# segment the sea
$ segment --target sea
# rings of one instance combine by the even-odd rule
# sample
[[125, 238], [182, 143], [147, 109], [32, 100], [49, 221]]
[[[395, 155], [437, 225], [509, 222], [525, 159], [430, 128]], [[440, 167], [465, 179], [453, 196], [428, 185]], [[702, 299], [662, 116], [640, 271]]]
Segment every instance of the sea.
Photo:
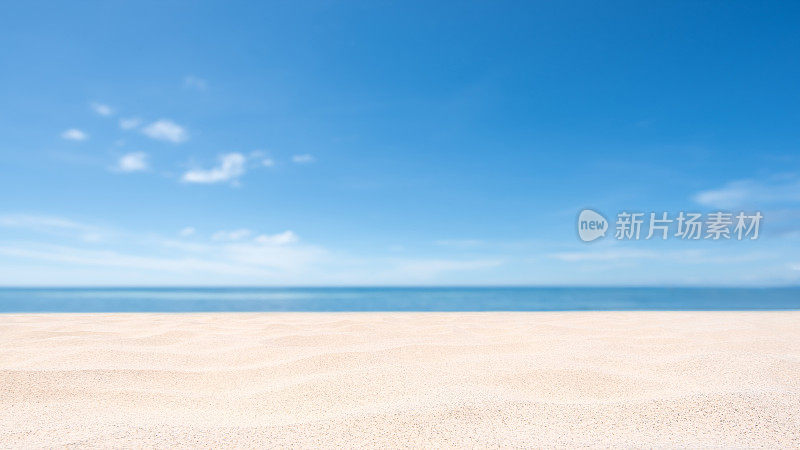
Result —
[[79, 288], [0, 288], [0, 313], [66, 312], [208, 312], [303, 311], [573, 311], [653, 310], [800, 310], [800, 287], [758, 288], [560, 287], [261, 287]]

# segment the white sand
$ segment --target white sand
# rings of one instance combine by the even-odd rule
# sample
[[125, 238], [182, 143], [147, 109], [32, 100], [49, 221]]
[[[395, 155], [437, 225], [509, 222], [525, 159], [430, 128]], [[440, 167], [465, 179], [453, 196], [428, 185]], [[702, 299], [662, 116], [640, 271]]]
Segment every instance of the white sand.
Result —
[[800, 312], [613, 312], [603, 313], [367, 313], [0, 315], [0, 447], [81, 446], [332, 446], [682, 446], [747, 446], [800, 447]]

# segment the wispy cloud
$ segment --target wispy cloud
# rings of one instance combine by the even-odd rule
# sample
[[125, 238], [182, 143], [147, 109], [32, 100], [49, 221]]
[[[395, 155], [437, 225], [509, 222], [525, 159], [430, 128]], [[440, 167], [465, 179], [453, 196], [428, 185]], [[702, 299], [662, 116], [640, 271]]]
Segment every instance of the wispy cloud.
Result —
[[467, 272], [477, 270], [484, 270], [499, 267], [505, 262], [501, 259], [467, 259], [463, 260], [451, 259], [411, 259], [397, 261], [393, 270], [397, 273], [406, 278], [422, 280], [434, 278], [446, 272]]
[[266, 167], [273, 167], [275, 164], [275, 160], [267, 156], [265, 152], [261, 150], [255, 150], [249, 153], [249, 159], [257, 161], [259, 166]]
[[[693, 284], [776, 281], [797, 280], [800, 263], [791, 252], [778, 257], [774, 249], [785, 245], [779, 242], [770, 247], [742, 251], [738, 248], [715, 246], [703, 249], [619, 248], [598, 246], [574, 247], [574, 251], [546, 254], [526, 259], [517, 254], [454, 256], [445, 252], [406, 258], [371, 252], [364, 254], [335, 251], [301, 240], [293, 230], [266, 233], [242, 228], [231, 228], [209, 236], [189, 226], [166, 237], [151, 233], [112, 229], [52, 215], [0, 214], [0, 227], [11, 228], [0, 234], [0, 259], [4, 260], [5, 270], [0, 271], [0, 284], [23, 284], [96, 285], [120, 283], [180, 285], [195, 284], [213, 285], [296, 284], [328, 285], [335, 284], [387, 284], [392, 285], [482, 283], [567, 283], [577, 280], [586, 283], [588, 274], [600, 274], [588, 281], [604, 284], [609, 271], [625, 266], [623, 275], [631, 273], [629, 281], [653, 272], [653, 279]], [[694, 265], [688, 271], [670, 274], [655, 273], [688, 264]], [[567, 271], [559, 261], [572, 265]], [[697, 267], [705, 269], [696, 278]]]
[[281, 233], [271, 235], [263, 234], [256, 237], [255, 241], [261, 244], [274, 245], [286, 245], [295, 243], [299, 241], [299, 237], [291, 230], [286, 231]]
[[53, 216], [49, 216], [22, 214], [6, 214], [0, 216], [0, 226], [9, 227], [14, 227], [29, 228], [38, 230], [55, 228], [58, 229], [69, 229], [84, 230], [89, 227], [71, 220]]
[[764, 180], [740, 180], [731, 182], [719, 188], [702, 191], [696, 194], [693, 198], [697, 203], [707, 206], [722, 208], [752, 207], [761, 208], [777, 204], [800, 202], [800, 179], [792, 175]]
[[250, 276], [267, 275], [265, 271], [256, 267], [250, 267], [239, 264], [181, 256], [173, 257], [164, 257], [133, 255], [111, 250], [92, 250], [66, 246], [46, 245], [40, 245], [33, 247], [23, 247], [11, 245], [0, 245], [0, 255], [43, 261], [51, 263], [60, 263], [93, 267], [135, 269], [146, 271], [166, 271], [175, 273], [190, 272], [232, 274], [242, 276]]
[[560, 252], [551, 254], [550, 257], [563, 261], [572, 262], [595, 261], [608, 261], [629, 260], [652, 259], [657, 259], [663, 256], [663, 253], [647, 250], [625, 249], [604, 249], [602, 250], [592, 250], [569, 252]]
[[[503, 265], [505, 260], [498, 258], [460, 259], [438, 258], [386, 258], [378, 256], [357, 256], [332, 253], [323, 247], [302, 243], [296, 233], [290, 230], [272, 234], [258, 233], [242, 228], [219, 232], [205, 239], [181, 240], [128, 232], [114, 234], [99, 247], [97, 243], [86, 246], [65, 244], [61, 239], [57, 244], [34, 238], [16, 242], [0, 239], [0, 255], [11, 259], [31, 283], [47, 280], [61, 284], [96, 284], [99, 280], [121, 282], [132, 279], [152, 283], [181, 284], [257, 283], [274, 284], [299, 283], [323, 284], [349, 282], [356, 283], [408, 283], [432, 281], [444, 274], [453, 274], [459, 279], [474, 271], [483, 271]], [[48, 216], [0, 215], [0, 225], [34, 227], [49, 232], [53, 230], [82, 233], [95, 228], [71, 220]], [[40, 272], [40, 262], [59, 267], [57, 272]], [[187, 227], [178, 234], [184, 236], [195, 235], [194, 227]], [[14, 282], [11, 278], [0, 273], [0, 282]], [[79, 274], [82, 278], [71, 276], [57, 277], [66, 273]]]
[[230, 181], [236, 181], [245, 171], [245, 165], [246, 159], [241, 153], [229, 153], [221, 156], [219, 165], [210, 169], [195, 169], [187, 171], [182, 178], [183, 182], [196, 183], [203, 183], [207, 184]]
[[92, 102], [90, 105], [91, 109], [97, 114], [103, 116], [109, 116], [114, 113], [113, 109], [108, 105], [96, 102]]
[[301, 164], [305, 164], [312, 163], [316, 161], [315, 157], [309, 154], [302, 154], [298, 155], [294, 155], [291, 160], [295, 163]]
[[462, 248], [475, 247], [483, 245], [484, 241], [476, 239], [444, 239], [435, 241], [435, 245], [451, 247], [458, 247]]
[[118, 161], [116, 169], [123, 172], [130, 172], [143, 171], [149, 169], [148, 156], [145, 152], [132, 152], [122, 156]]
[[613, 262], [654, 261], [663, 262], [677, 262], [683, 264], [726, 264], [747, 262], [766, 259], [770, 259], [770, 254], [758, 251], [736, 252], [721, 252], [719, 248], [711, 249], [650, 250], [646, 249], [632, 249], [605, 248], [601, 249], [589, 249], [584, 251], [562, 252], [550, 254], [551, 258], [567, 262], [589, 263], [594, 262], [606, 264]]
[[175, 143], [180, 143], [186, 141], [188, 138], [188, 133], [185, 128], [168, 119], [162, 119], [148, 125], [142, 129], [142, 133], [153, 139]]
[[[63, 239], [56, 245], [40, 238], [28, 238], [19, 242], [0, 241], [0, 255], [27, 260], [69, 265], [70, 269], [80, 266], [135, 269], [154, 274], [160, 271], [167, 271], [176, 274], [194, 274], [200, 276], [227, 274], [237, 279], [264, 280], [270, 277], [277, 281], [285, 278], [274, 278], [281, 274], [301, 274], [311, 265], [321, 261], [327, 253], [324, 249], [310, 245], [299, 245], [296, 235], [290, 231], [270, 235], [262, 234], [255, 238], [249, 238], [254, 233], [245, 229], [219, 232], [204, 242], [200, 240], [191, 242], [162, 239], [149, 233], [141, 234], [127, 232], [111, 234], [98, 227], [55, 216], [16, 214], [0, 215], [0, 227], [15, 227], [34, 232], [31, 236], [51, 234], [61, 236], [68, 234], [80, 235], [92, 233], [107, 235], [113, 239], [104, 240], [102, 250], [94, 243], [89, 247], [63, 244]], [[185, 237], [195, 233], [194, 227], [185, 227], [179, 234]], [[125, 250], [131, 242], [136, 243], [133, 250]], [[83, 241], [100, 242], [88, 238]], [[203, 278], [193, 278], [202, 282]]]
[[131, 130], [136, 128], [140, 126], [142, 121], [138, 118], [132, 117], [130, 118], [121, 118], [119, 121], [119, 125], [121, 129], [126, 130]]
[[207, 80], [194, 76], [189, 75], [184, 78], [184, 87], [198, 90], [202, 91], [207, 89], [208, 85]]
[[81, 130], [74, 128], [68, 129], [61, 133], [61, 137], [66, 140], [79, 141], [83, 141], [89, 138], [88, 134]]
[[223, 230], [215, 232], [211, 237], [212, 241], [237, 241], [248, 237], [253, 233], [249, 230], [244, 228], [230, 231]]
[[97, 226], [82, 223], [56, 216], [25, 214], [6, 214], [0, 216], [0, 227], [17, 228], [38, 233], [43, 233], [61, 236], [73, 236], [88, 242], [94, 242], [111, 233], [109, 231]]

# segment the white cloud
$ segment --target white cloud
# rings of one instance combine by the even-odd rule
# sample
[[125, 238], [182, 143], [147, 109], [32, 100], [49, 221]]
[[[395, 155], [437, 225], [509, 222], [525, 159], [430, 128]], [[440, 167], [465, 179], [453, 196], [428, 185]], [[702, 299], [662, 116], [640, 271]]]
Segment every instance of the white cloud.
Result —
[[141, 119], [133, 117], [131, 118], [121, 118], [119, 121], [119, 125], [121, 129], [125, 130], [129, 130], [137, 128], [141, 123]]
[[473, 239], [446, 239], [444, 240], [439, 240], [435, 241], [435, 244], [440, 246], [457, 247], [475, 247], [483, 245], [485, 243], [481, 240]]
[[180, 143], [186, 141], [188, 138], [188, 133], [184, 128], [170, 120], [166, 119], [161, 119], [146, 126], [142, 131], [145, 135], [153, 139], [172, 142], [173, 143]]
[[694, 200], [702, 205], [725, 208], [734, 207], [748, 201], [756, 196], [756, 192], [761, 188], [755, 183], [751, 181], [737, 181], [729, 183], [721, 188], [710, 190], [702, 191], [694, 196]]
[[50, 228], [73, 229], [83, 230], [88, 226], [66, 219], [53, 216], [46, 216], [22, 214], [7, 214], [5, 215], [0, 215], [0, 226], [9, 227], [15, 227], [37, 229]]
[[184, 87], [198, 90], [202, 91], [207, 89], [207, 80], [194, 76], [186, 76], [184, 79]]
[[84, 132], [78, 129], [73, 128], [64, 131], [61, 135], [62, 139], [77, 141], [82, 141], [86, 140], [90, 136]]
[[114, 113], [113, 109], [109, 106], [101, 103], [94, 102], [90, 104], [93, 111], [99, 115], [104, 116], [109, 116]]
[[658, 251], [641, 249], [613, 249], [606, 249], [555, 253], [548, 256], [562, 261], [571, 262], [599, 262], [605, 264], [613, 262], [652, 260], [659, 262], [678, 262], [683, 265], [690, 264], [725, 264], [738, 263], [766, 259], [770, 259], [769, 253], [757, 252], [736, 252], [731, 254], [705, 249], [677, 250], [666, 251], [662, 250]]
[[[165, 237], [146, 232], [120, 231], [86, 224], [55, 216], [23, 214], [0, 214], [0, 226], [19, 229], [2, 229], [0, 236], [0, 284], [59, 285], [101, 285], [105, 284], [146, 285], [255, 285], [337, 285], [504, 284], [569, 284], [660, 283], [687, 284], [771, 284], [797, 281], [800, 273], [796, 241], [788, 240], [770, 243], [766, 240], [749, 243], [760, 246], [750, 251], [714, 246], [705, 249], [611, 248], [597, 246], [573, 247], [573, 251], [530, 258], [530, 253], [453, 257], [445, 252], [417, 257], [388, 257], [375, 248], [365, 254], [331, 251], [302, 241], [290, 230], [275, 234], [260, 234], [231, 227], [216, 239], [179, 239], [174, 229]], [[178, 234], [198, 236], [193, 228], [188, 226]], [[575, 263], [566, 268], [558, 260]], [[148, 230], [158, 227], [158, 223], [148, 223]], [[626, 264], [626, 270], [614, 269]]]
[[316, 160], [312, 155], [308, 154], [303, 154], [299, 155], [294, 155], [291, 160], [295, 163], [301, 164], [305, 164], [315, 162]]
[[[355, 257], [344, 254], [332, 254], [324, 248], [300, 243], [296, 234], [289, 230], [275, 234], [263, 234], [251, 239], [252, 233], [235, 229], [223, 232], [225, 238], [206, 242], [164, 239], [148, 234], [124, 233], [116, 240], [107, 240], [101, 248], [97, 243], [71, 246], [60, 240], [56, 244], [27, 237], [24, 241], [12, 242], [0, 238], [0, 259], [8, 262], [5, 268], [0, 261], [0, 283], [54, 284], [69, 285], [96, 285], [106, 283], [131, 284], [205, 284], [251, 285], [256, 284], [312, 284], [373, 283], [399, 284], [438, 279], [439, 275], [454, 273], [456, 277], [470, 276], [472, 272], [498, 266], [502, 261], [494, 259], [386, 259], [378, 257]], [[18, 224], [33, 222], [69, 227], [81, 226], [65, 219], [19, 216], [2, 216], [2, 222]]]
[[458, 272], [490, 269], [502, 265], [505, 261], [498, 259], [482, 259], [462, 260], [440, 259], [412, 259], [399, 261], [394, 269], [402, 278], [411, 279], [427, 279], [434, 278], [445, 272]]
[[762, 207], [782, 203], [793, 203], [800, 202], [800, 181], [793, 177], [786, 177], [779, 179], [773, 179], [761, 181], [751, 180], [742, 180], [731, 182], [718, 189], [713, 189], [699, 192], [693, 198], [697, 203], [711, 207], [726, 208], [749, 207]]
[[245, 172], [245, 157], [239, 153], [230, 153], [221, 156], [219, 166], [207, 170], [201, 169], [195, 169], [187, 171], [182, 178], [183, 181], [191, 183], [214, 183], [228, 181], [234, 181]]
[[657, 259], [664, 256], [663, 252], [659, 252], [644, 250], [620, 249], [608, 249], [604, 250], [596, 251], [589, 250], [585, 251], [567, 252], [560, 252], [549, 255], [558, 260], [570, 262], [595, 261], [611, 261], [637, 259]]
[[148, 163], [148, 155], [143, 152], [134, 152], [123, 155], [118, 162], [117, 169], [124, 172], [131, 172], [147, 170], [149, 166]]
[[[277, 246], [293, 244], [299, 242], [299, 238], [291, 229], [283, 232], [271, 235], [265, 234], [259, 235], [253, 239], [255, 243], [268, 246]], [[211, 237], [211, 240], [217, 242], [227, 242], [240, 241], [249, 237], [252, 235], [252, 230], [242, 228], [234, 230], [223, 230], [215, 232]]]
[[295, 243], [299, 241], [299, 237], [291, 230], [287, 230], [287, 231], [273, 235], [269, 235], [263, 234], [256, 237], [255, 241], [260, 244], [271, 245], [286, 245]]
[[266, 156], [265, 152], [261, 150], [255, 150], [249, 153], [248, 158], [254, 160], [260, 160], [260, 165], [264, 167], [272, 167], [275, 165], [275, 161], [271, 158]]
[[66, 236], [77, 237], [86, 242], [97, 242], [103, 239], [110, 232], [99, 227], [82, 223], [59, 217], [53, 216], [22, 214], [8, 214], [4, 215], [0, 215], [0, 227], [18, 228], [39, 233], [43, 233], [60, 236]]
[[223, 230], [215, 232], [211, 237], [212, 241], [235, 241], [243, 239], [250, 236], [252, 233], [249, 229], [238, 229], [237, 230], [227, 231]]
[[119, 268], [158, 272], [165, 271], [176, 273], [200, 272], [206, 274], [226, 274], [255, 277], [268, 275], [263, 269], [256, 267], [249, 267], [239, 264], [192, 258], [182, 256], [170, 257], [141, 256], [122, 253], [111, 250], [90, 250], [73, 247], [48, 245], [31, 247], [10, 246], [0, 245], [0, 255], [57, 263], [63, 263], [70, 267], [76, 265], [94, 267], [104, 269], [114, 267]]

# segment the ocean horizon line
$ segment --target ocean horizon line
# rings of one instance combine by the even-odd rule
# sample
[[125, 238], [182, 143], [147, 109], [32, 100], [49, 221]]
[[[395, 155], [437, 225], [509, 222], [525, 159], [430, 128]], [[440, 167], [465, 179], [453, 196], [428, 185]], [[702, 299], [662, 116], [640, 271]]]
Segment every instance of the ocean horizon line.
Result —
[[370, 285], [366, 284], [330, 285], [187, 285], [127, 285], [112, 284], [108, 285], [0, 285], [0, 290], [48, 289], [52, 290], [67, 289], [79, 290], [84, 289], [215, 289], [749, 289], [753, 290], [764, 289], [800, 289], [800, 284], [760, 285], [690, 285], [686, 284], [674, 285], [543, 285], [517, 284], [499, 284], [495, 285], [485, 284], [476, 285], [462, 284], [444, 284], [426, 285], [422, 284], [404, 285]]
[[626, 310], [800, 310], [800, 287], [739, 287], [735, 288], [693, 287], [596, 287], [440, 287], [172, 287], [0, 288], [0, 312], [150, 312], [301, 311], [600, 311]]

